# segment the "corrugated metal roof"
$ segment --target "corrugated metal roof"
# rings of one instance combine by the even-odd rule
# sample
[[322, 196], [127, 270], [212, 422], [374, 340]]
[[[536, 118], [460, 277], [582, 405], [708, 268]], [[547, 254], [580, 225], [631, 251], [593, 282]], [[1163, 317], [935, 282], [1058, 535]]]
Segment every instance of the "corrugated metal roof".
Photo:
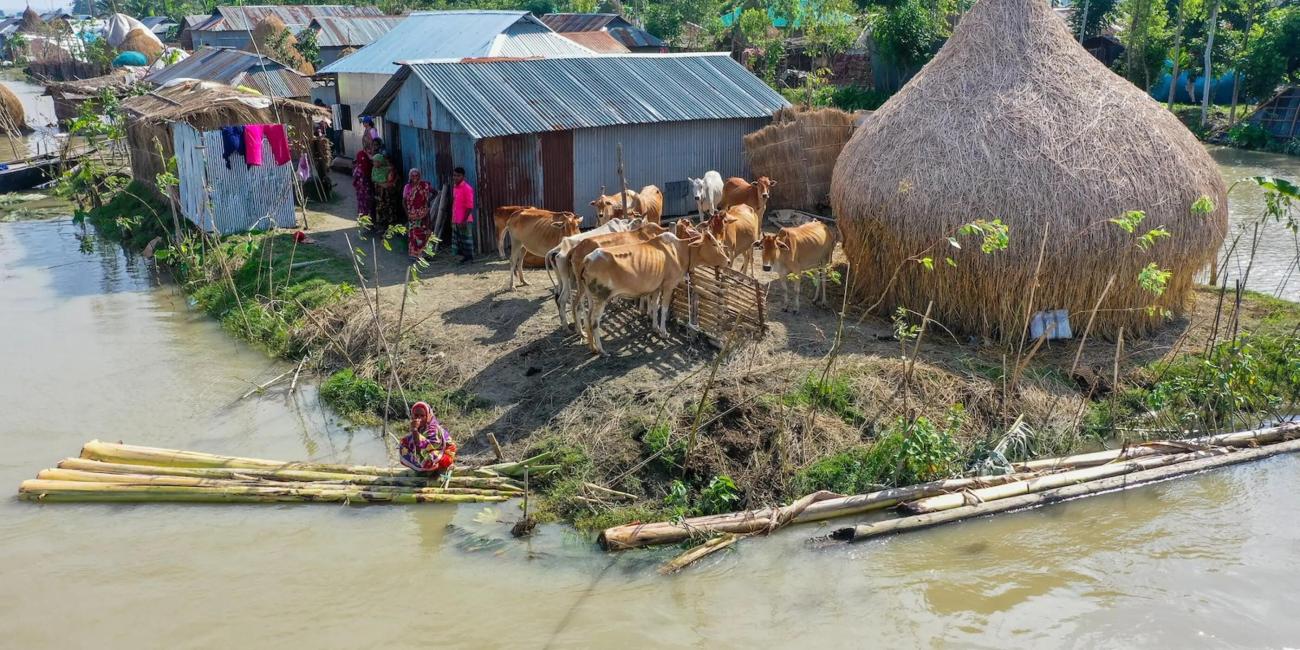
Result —
[[611, 36], [629, 48], [659, 48], [666, 51], [666, 44], [659, 38], [641, 29], [633, 27], [610, 27], [607, 31]]
[[659, 38], [625, 20], [617, 14], [607, 13], [582, 14], [578, 13], [557, 13], [544, 15], [541, 20], [555, 31], [563, 33], [574, 32], [607, 32], [627, 48], [665, 48], [666, 44]]
[[365, 114], [382, 114], [402, 83], [416, 76], [468, 132], [478, 138], [643, 123], [766, 117], [789, 104], [782, 96], [725, 53], [698, 54], [605, 55], [551, 59], [412, 62], [390, 81], [365, 110]]
[[[550, 31], [541, 21], [524, 11], [471, 10], [467, 11], [438, 11], [413, 13], [381, 38], [360, 50], [321, 69], [318, 73], [362, 73], [393, 74], [400, 68], [394, 61], [420, 59], [440, 59], [493, 56], [582, 56], [593, 52]], [[536, 26], [531, 32], [515, 25], [520, 24]]]
[[327, 16], [382, 16], [384, 12], [373, 6], [327, 5], [262, 5], [258, 6], [219, 6], [215, 9], [211, 20], [195, 28], [204, 31], [242, 31], [254, 29], [259, 22], [269, 15], [275, 15], [291, 29], [299, 30], [307, 26], [315, 18]]
[[317, 45], [321, 47], [362, 47], [376, 41], [403, 21], [407, 16], [353, 17], [342, 17], [328, 16], [315, 18], [309, 27], [317, 31]]
[[309, 78], [277, 61], [268, 57], [230, 48], [203, 47], [187, 58], [171, 66], [148, 75], [144, 80], [159, 86], [174, 79], [187, 78], [214, 81], [233, 86], [242, 85], [251, 87], [269, 96], [294, 98], [309, 96], [313, 83]]
[[630, 50], [607, 32], [601, 31], [589, 31], [585, 32], [560, 32], [561, 35], [596, 52], [607, 54], [620, 53], [626, 53]]

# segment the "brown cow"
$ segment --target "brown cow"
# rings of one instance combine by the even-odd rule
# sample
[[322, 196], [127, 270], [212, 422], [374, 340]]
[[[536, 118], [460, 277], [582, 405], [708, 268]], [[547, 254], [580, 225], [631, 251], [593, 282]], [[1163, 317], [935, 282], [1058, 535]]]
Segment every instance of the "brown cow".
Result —
[[663, 194], [657, 186], [653, 185], [647, 185], [640, 190], [637, 194], [638, 201], [637, 208], [639, 215], [648, 222], [659, 224], [661, 223], [663, 208]]
[[762, 249], [763, 270], [768, 271], [775, 270], [783, 288], [783, 312], [788, 309], [791, 282], [795, 287], [795, 300], [793, 312], [799, 313], [802, 279], [798, 274], [817, 268], [820, 277], [816, 283], [814, 298], [815, 303], [824, 306], [826, 302], [826, 268], [831, 263], [832, 255], [838, 236], [838, 231], [817, 220], [799, 226], [782, 228], [777, 234], [766, 234], [755, 246]]
[[525, 287], [529, 284], [523, 276], [522, 269], [524, 257], [526, 252], [543, 257], [565, 237], [578, 234], [581, 221], [573, 212], [556, 212], [535, 208], [526, 208], [515, 213], [508, 221], [507, 227], [512, 243], [509, 290], [514, 290], [516, 279]]
[[751, 184], [738, 176], [729, 178], [724, 183], [721, 207], [723, 209], [742, 204], [749, 205], [759, 217], [760, 225], [766, 209], [771, 189], [777, 183], [765, 176], [761, 176]]
[[[568, 255], [568, 263], [570, 271], [570, 277], [564, 281], [570, 282], [571, 286], [578, 287], [577, 280], [581, 276], [586, 257], [597, 249], [620, 246], [648, 241], [666, 232], [664, 228], [657, 224], [645, 223], [635, 230], [626, 232], [609, 233], [580, 241]], [[570, 306], [575, 326], [579, 325], [578, 312], [581, 303], [581, 299], [574, 299]], [[582, 293], [579, 287], [578, 296]]]
[[689, 239], [700, 235], [701, 234], [690, 217], [681, 217], [674, 225], [674, 234], [681, 239]]
[[509, 205], [507, 206], [501, 206], [495, 209], [493, 214], [494, 224], [497, 234], [497, 246], [500, 259], [505, 259], [504, 244], [509, 221], [516, 213], [522, 210], [527, 209], [532, 206], [525, 206]]
[[596, 250], [587, 256], [579, 282], [579, 300], [587, 293], [591, 293], [593, 304], [586, 318], [586, 330], [590, 347], [598, 354], [605, 354], [600, 338], [599, 323], [607, 304], [615, 298], [649, 296], [659, 304], [655, 322], [656, 331], [667, 337], [666, 323], [673, 292], [694, 266], [714, 266], [727, 263], [727, 255], [720, 242], [709, 233], [690, 240], [683, 240], [668, 232], [646, 242]]
[[721, 241], [728, 251], [731, 262], [727, 265], [730, 267], [736, 258], [746, 255], [741, 271], [753, 275], [753, 245], [762, 237], [761, 221], [753, 209], [743, 203], [728, 208], [715, 214], [708, 222], [710, 232]]
[[[623, 197], [621, 191], [610, 195], [601, 195], [589, 203], [597, 210], [598, 225], [603, 225], [611, 219], [623, 217]], [[636, 191], [626, 190], [626, 204], [629, 211], [638, 211], [639, 200]]]

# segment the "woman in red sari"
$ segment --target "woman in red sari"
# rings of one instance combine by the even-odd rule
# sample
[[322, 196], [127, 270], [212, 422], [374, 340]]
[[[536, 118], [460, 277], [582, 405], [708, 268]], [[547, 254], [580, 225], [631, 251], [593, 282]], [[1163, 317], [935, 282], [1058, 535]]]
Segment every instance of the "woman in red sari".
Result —
[[432, 222], [430, 216], [430, 205], [435, 193], [430, 183], [422, 178], [419, 169], [411, 169], [408, 175], [408, 181], [403, 190], [403, 202], [407, 216], [408, 255], [413, 263], [423, 255], [432, 235]]
[[399, 454], [402, 464], [411, 469], [421, 472], [440, 472], [448, 470], [454, 462], [457, 449], [449, 434], [438, 422], [427, 403], [419, 401], [411, 407], [411, 424], [410, 433], [399, 441]]
[[365, 215], [373, 218], [373, 184], [371, 177], [373, 165], [369, 150], [363, 148], [354, 155], [354, 163], [352, 173], [353, 184], [356, 197], [358, 217]]

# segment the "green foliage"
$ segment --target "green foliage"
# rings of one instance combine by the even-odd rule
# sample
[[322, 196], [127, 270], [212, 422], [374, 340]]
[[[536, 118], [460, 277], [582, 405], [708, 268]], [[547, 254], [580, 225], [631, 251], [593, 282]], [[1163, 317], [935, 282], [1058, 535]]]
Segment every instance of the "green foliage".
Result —
[[701, 491], [697, 510], [698, 514], [705, 515], [721, 514], [729, 512], [734, 508], [734, 504], [740, 500], [739, 490], [736, 484], [728, 475], [714, 476], [707, 486]]
[[885, 434], [886, 438], [896, 436], [900, 438], [896, 459], [895, 471], [892, 477], [893, 484], [902, 485], [931, 481], [956, 475], [961, 469], [961, 450], [955, 436], [961, 425], [964, 417], [964, 409], [959, 405], [954, 405], [950, 411], [943, 426], [937, 426], [924, 416], [918, 416], [914, 419], [899, 418]]
[[1293, 403], [1300, 398], [1300, 340], [1293, 336], [1243, 336], [1237, 340], [1219, 344], [1207, 355], [1198, 353], [1181, 357], [1167, 368], [1161, 380], [1150, 389], [1145, 398], [1145, 405], [1155, 411], [1167, 412], [1187, 427], [1219, 428], [1228, 424], [1233, 416], [1243, 414], [1269, 414], [1285, 403]]
[[724, 3], [719, 0], [656, 0], [641, 5], [645, 30], [663, 39], [671, 41], [679, 36], [687, 22], [699, 25], [712, 34], [721, 30], [720, 16], [723, 11]]
[[304, 28], [296, 37], [297, 41], [294, 46], [298, 53], [308, 62], [314, 67], [318, 68], [322, 65], [322, 61], [320, 57], [320, 51], [315, 30], [308, 28]]
[[852, 382], [847, 376], [835, 375], [829, 376], [823, 381], [819, 372], [815, 371], [809, 373], [793, 392], [786, 396], [785, 400], [786, 405], [820, 410], [837, 416], [851, 424], [861, 423], [865, 418], [855, 404]]
[[1160, 269], [1154, 262], [1150, 263], [1140, 271], [1138, 276], [1139, 284], [1142, 288], [1157, 297], [1162, 295], [1167, 287], [1168, 281], [1172, 275], [1171, 271]]
[[1194, 202], [1190, 209], [1193, 214], [1204, 215], [1211, 213], [1215, 210], [1215, 205], [1213, 201], [1210, 197], [1202, 195]]
[[1118, 0], [1087, 0], [1087, 12], [1085, 17], [1083, 1], [1074, 4], [1075, 10], [1070, 15], [1069, 23], [1071, 33], [1077, 37], [1082, 32], [1084, 38], [1100, 35], [1111, 23], [1117, 12]]
[[642, 436], [642, 443], [646, 449], [646, 456], [656, 458], [652, 462], [652, 466], [662, 471], [667, 472], [682, 465], [685, 459], [686, 445], [686, 440], [684, 436], [679, 436], [674, 440], [671, 426], [666, 423], [658, 423], [647, 429]]
[[[998, 218], [990, 220], [978, 219], [962, 226], [958, 230], [958, 234], [962, 236], [977, 236], [981, 238], [980, 249], [983, 254], [990, 254], [1007, 250], [1010, 244], [1009, 231], [1009, 226], [1005, 224]], [[960, 248], [953, 239], [949, 239], [950, 244]]]
[[673, 519], [678, 519], [686, 517], [690, 512], [690, 498], [688, 486], [682, 480], [675, 480], [670, 484], [668, 493], [663, 500], [663, 504], [669, 513], [671, 513]]
[[356, 375], [352, 368], [344, 368], [331, 375], [319, 388], [322, 401], [341, 414], [350, 418], [358, 418], [366, 414], [373, 414], [377, 409], [382, 408], [384, 400], [384, 390], [376, 381]]
[[1234, 146], [1246, 149], [1264, 149], [1268, 144], [1271, 138], [1266, 130], [1254, 123], [1242, 122], [1232, 127], [1227, 134], [1228, 141]]
[[918, 67], [929, 61], [947, 36], [947, 26], [943, 19], [930, 11], [926, 4], [918, 0], [902, 0], [896, 5], [885, 9], [875, 22], [872, 34], [883, 58], [889, 62], [904, 68]]
[[878, 442], [873, 445], [857, 446], [820, 459], [796, 474], [791, 485], [791, 491], [799, 495], [825, 490], [841, 494], [862, 494], [884, 487], [881, 478], [887, 471], [883, 464], [881, 451], [885, 448]]
[[1291, 4], [1268, 10], [1258, 25], [1257, 37], [1252, 39], [1244, 57], [1241, 68], [1243, 75], [1243, 92], [1249, 96], [1263, 100], [1270, 97], [1280, 83], [1300, 81], [1300, 5]]

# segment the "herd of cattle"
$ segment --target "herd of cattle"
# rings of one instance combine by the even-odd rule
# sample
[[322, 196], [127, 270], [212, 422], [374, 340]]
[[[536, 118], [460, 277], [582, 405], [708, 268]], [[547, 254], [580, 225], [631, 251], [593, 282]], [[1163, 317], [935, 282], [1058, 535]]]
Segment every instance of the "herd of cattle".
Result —
[[594, 352], [605, 355], [599, 332], [602, 315], [611, 300], [637, 297], [658, 332], [665, 335], [673, 293], [694, 267], [732, 266], [741, 258], [744, 273], [753, 274], [754, 252], [760, 249], [763, 269], [776, 272], [783, 285], [783, 309], [788, 309], [792, 282], [794, 291], [794, 312], [798, 313], [801, 283], [797, 275], [812, 270], [823, 274], [814, 301], [825, 304], [825, 276], [838, 236], [837, 230], [818, 220], [764, 234], [762, 225], [771, 189], [776, 183], [764, 176], [751, 183], [741, 178], [724, 179], [712, 170], [701, 178], [690, 178], [701, 222], [682, 216], [669, 231], [662, 223], [663, 195], [654, 185], [598, 197], [590, 203], [597, 211], [599, 227], [581, 233], [581, 219], [572, 212], [559, 212], [526, 206], [502, 206], [494, 214], [499, 254], [504, 258], [506, 236], [512, 242], [509, 289], [528, 284], [522, 273], [525, 253], [544, 257], [548, 271], [554, 270], [555, 299], [562, 326], [567, 326], [569, 313]]

